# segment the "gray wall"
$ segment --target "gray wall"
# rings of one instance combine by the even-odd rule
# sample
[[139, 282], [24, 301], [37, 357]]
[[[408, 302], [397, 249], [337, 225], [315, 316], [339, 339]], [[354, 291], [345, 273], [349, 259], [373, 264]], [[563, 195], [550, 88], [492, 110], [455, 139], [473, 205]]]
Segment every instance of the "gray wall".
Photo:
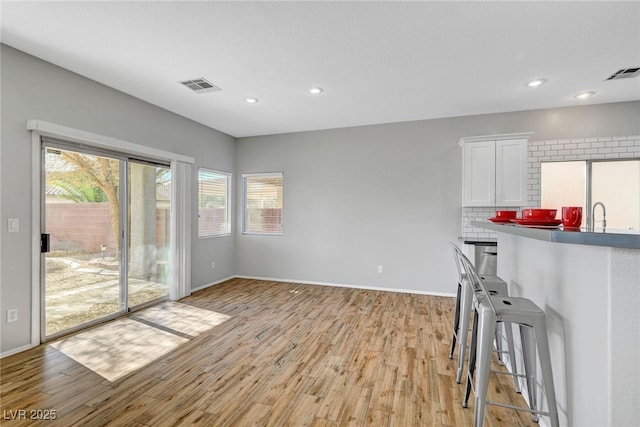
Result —
[[[438, 293], [452, 293], [455, 276], [448, 241], [456, 241], [461, 232], [461, 150], [458, 144], [460, 137], [523, 132], [533, 132], [532, 140], [640, 134], [640, 102], [624, 103], [451, 118], [237, 139], [236, 173], [283, 171], [284, 175], [284, 191], [283, 236], [243, 236], [239, 227], [241, 210], [237, 208], [236, 229], [236, 275], [242, 275]], [[377, 265], [383, 265], [384, 273], [377, 274]], [[241, 200], [241, 189], [238, 185], [236, 200]]]
[[[30, 344], [31, 276], [31, 137], [25, 126], [28, 119], [37, 119], [194, 157], [197, 165], [234, 173], [236, 207], [241, 205], [240, 173], [283, 171], [285, 177], [284, 236], [242, 236], [239, 209], [235, 210], [234, 236], [197, 240], [196, 179], [193, 183], [192, 285], [194, 289], [233, 275], [255, 276], [451, 294], [454, 277], [448, 243], [460, 235], [461, 153], [457, 141], [464, 136], [534, 131], [533, 140], [640, 134], [640, 102], [443, 119], [249, 138], [238, 140], [156, 107], [3, 45], [1, 53], [1, 145], [0, 293], [1, 353]], [[20, 233], [6, 233], [8, 217], [20, 218]], [[6, 308], [18, 307], [19, 321], [6, 325]], [[377, 265], [384, 265], [384, 274], [377, 274]], [[215, 259], [216, 270], [209, 268]]]
[[[234, 173], [235, 140], [230, 136], [191, 121], [6, 46], [2, 44], [1, 57], [1, 103], [2, 113], [1, 180], [1, 249], [0, 320], [1, 332], [0, 353], [29, 344], [31, 325], [31, 196], [31, 133], [26, 130], [26, 120], [37, 119], [185, 155], [196, 159], [193, 184], [192, 287], [195, 288], [233, 275], [234, 238], [230, 237], [197, 239], [197, 181], [195, 174], [198, 165]], [[20, 233], [7, 233], [7, 220], [10, 216], [20, 219]], [[19, 321], [6, 325], [6, 310], [11, 307], [19, 308]], [[210, 268], [212, 259], [216, 260], [216, 270]]]

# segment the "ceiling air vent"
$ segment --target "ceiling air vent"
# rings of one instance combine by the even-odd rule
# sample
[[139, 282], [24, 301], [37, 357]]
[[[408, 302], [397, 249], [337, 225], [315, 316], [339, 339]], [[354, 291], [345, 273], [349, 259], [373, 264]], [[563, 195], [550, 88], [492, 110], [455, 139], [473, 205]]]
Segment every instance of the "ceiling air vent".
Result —
[[197, 79], [182, 81], [180, 83], [185, 86], [200, 94], [204, 93], [221, 91], [222, 89], [210, 82], [203, 78], [199, 78]]
[[640, 76], [640, 67], [634, 67], [632, 68], [620, 69], [605, 79], [605, 81], [610, 80], [615, 80], [629, 78]]

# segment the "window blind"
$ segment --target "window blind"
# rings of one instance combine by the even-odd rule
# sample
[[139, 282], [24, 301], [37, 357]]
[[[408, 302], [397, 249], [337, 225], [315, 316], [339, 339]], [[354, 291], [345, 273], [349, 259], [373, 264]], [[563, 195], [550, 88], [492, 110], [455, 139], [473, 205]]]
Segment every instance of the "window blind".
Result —
[[230, 182], [231, 176], [227, 173], [201, 168], [198, 169], [198, 237], [205, 237], [230, 234], [229, 196], [230, 192]]
[[243, 234], [264, 234], [281, 235], [283, 232], [282, 222], [283, 204], [283, 173], [265, 173], [261, 174], [247, 174], [243, 175]]

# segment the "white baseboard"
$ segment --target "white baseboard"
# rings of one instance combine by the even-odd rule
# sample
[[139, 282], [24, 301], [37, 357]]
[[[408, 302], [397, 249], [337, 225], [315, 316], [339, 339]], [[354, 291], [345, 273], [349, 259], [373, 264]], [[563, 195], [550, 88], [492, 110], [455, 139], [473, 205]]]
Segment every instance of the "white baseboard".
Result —
[[201, 290], [205, 289], [209, 287], [217, 285], [224, 282], [232, 279], [237, 277], [239, 276], [229, 276], [229, 277], [222, 279], [218, 281], [209, 283], [192, 289], [191, 290], [192, 293]]
[[0, 359], [28, 350], [37, 346], [38, 345], [28, 344], [23, 346], [12, 349], [2, 353], [0, 353]]
[[263, 277], [251, 276], [237, 275], [233, 277], [235, 278], [271, 281], [289, 283], [295, 283], [312, 285], [325, 286], [348, 288], [357, 289], [374, 290], [387, 292], [391, 292], [415, 294], [436, 296], [451, 297], [455, 298], [457, 296], [452, 293], [445, 293], [426, 291], [404, 289], [376, 287], [355, 285], [335, 283], [291, 279]]

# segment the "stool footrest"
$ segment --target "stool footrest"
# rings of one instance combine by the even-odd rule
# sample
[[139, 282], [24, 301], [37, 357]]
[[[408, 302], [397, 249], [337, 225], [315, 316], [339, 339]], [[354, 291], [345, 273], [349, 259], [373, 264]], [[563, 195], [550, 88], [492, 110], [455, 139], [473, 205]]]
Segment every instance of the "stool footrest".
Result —
[[504, 371], [492, 369], [491, 368], [490, 372], [498, 374], [511, 375], [509, 376], [517, 377], [526, 378], [526, 375], [524, 374], [515, 374], [508, 371]]
[[490, 405], [503, 407], [516, 410], [527, 412], [534, 414], [537, 414], [545, 416], [549, 416], [550, 414], [549, 412], [539, 411], [535, 411], [527, 407], [518, 406], [504, 403], [491, 401], [487, 400], [486, 404]]

